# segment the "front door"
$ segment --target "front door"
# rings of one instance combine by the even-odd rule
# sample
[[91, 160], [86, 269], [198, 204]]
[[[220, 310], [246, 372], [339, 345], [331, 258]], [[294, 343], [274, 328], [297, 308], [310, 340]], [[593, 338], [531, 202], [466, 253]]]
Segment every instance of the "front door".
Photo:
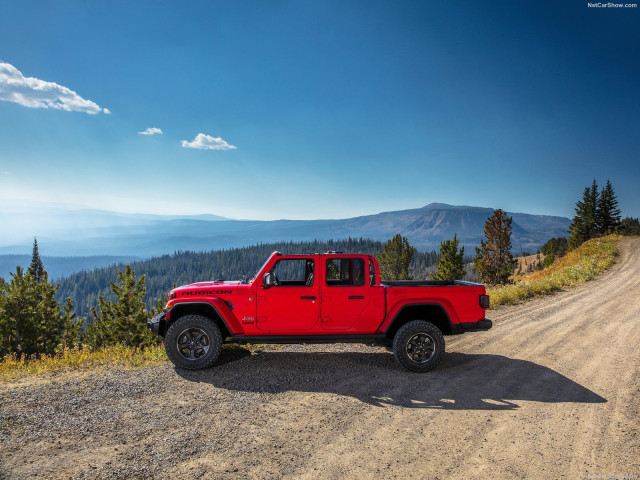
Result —
[[315, 262], [313, 258], [295, 257], [297, 258], [284, 258], [277, 261], [271, 271], [274, 275], [274, 285], [267, 289], [261, 288], [258, 292], [257, 314], [258, 326], [261, 330], [265, 330], [272, 334], [294, 334], [298, 333], [303, 334], [312, 328], [319, 321], [320, 308], [319, 285], [315, 278]]

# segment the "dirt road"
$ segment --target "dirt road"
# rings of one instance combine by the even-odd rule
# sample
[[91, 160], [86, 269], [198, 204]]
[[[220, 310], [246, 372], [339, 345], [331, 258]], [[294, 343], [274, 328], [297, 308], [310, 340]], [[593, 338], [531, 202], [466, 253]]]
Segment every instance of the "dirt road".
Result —
[[176, 372], [170, 364], [133, 371], [119, 370], [0, 385], [0, 478], [173, 478], [551, 478], [640, 478], [640, 239], [624, 239], [619, 263], [598, 279], [577, 288], [519, 306], [490, 311], [495, 326], [491, 331], [447, 338], [447, 353], [438, 369], [425, 375], [402, 371], [385, 349], [350, 345], [326, 346], [269, 346], [251, 355], [228, 355], [214, 369], [193, 373]]

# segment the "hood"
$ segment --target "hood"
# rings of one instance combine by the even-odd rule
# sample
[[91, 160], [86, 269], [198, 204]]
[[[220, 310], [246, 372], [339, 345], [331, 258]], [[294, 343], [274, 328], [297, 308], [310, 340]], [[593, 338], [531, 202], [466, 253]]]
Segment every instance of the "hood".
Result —
[[234, 286], [239, 285], [242, 281], [210, 281], [206, 282], [199, 282], [184, 286], [178, 288], [191, 288], [207, 287], [230, 286]]
[[200, 282], [178, 287], [172, 290], [169, 297], [171, 299], [178, 297], [193, 296], [223, 296], [236, 294], [238, 285], [242, 282], [238, 281], [212, 281], [210, 282]]

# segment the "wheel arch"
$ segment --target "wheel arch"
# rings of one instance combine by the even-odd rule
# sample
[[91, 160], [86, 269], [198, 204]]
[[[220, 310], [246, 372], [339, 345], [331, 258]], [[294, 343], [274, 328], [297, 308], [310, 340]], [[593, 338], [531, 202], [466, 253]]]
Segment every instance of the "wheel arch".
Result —
[[385, 331], [385, 333], [389, 338], [393, 338], [398, 330], [407, 323], [414, 320], [424, 320], [433, 324], [441, 331], [443, 335], [448, 335], [454, 333], [454, 328], [448, 313], [442, 305], [437, 303], [414, 303], [402, 306], [396, 314]]
[[182, 302], [174, 305], [170, 312], [170, 318], [165, 329], [165, 333], [171, 324], [183, 316], [193, 314], [206, 316], [214, 321], [218, 326], [222, 334], [223, 338], [232, 336], [234, 333], [221, 313], [215, 306], [207, 302]]

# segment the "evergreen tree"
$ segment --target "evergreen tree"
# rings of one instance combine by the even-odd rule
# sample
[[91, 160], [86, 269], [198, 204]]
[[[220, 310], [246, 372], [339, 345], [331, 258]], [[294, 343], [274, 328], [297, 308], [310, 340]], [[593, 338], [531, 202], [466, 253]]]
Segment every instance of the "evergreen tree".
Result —
[[556, 250], [556, 244], [552, 243], [547, 250], [545, 254], [544, 262], [543, 263], [543, 267], [546, 268], [550, 266], [555, 260]]
[[127, 263], [124, 272], [118, 271], [118, 277], [119, 283], [111, 282], [109, 287], [116, 298], [116, 302], [106, 301], [101, 294], [98, 299], [98, 308], [92, 307], [91, 311], [94, 321], [85, 331], [83, 336], [84, 342], [95, 348], [118, 344], [141, 347], [151, 345], [156, 341], [147, 328], [146, 323], [150, 316], [145, 307], [144, 299], [145, 293], [145, 274], [136, 282], [135, 273]]
[[62, 329], [62, 322], [59, 303], [55, 300], [55, 294], [58, 287], [48, 283], [48, 274], [44, 270], [41, 280], [38, 284], [30, 273], [24, 273], [21, 267], [16, 267], [16, 272], [11, 274], [12, 278], [9, 283], [2, 282], [0, 295], [2, 299], [0, 307], [0, 354], [15, 353], [21, 355], [44, 354], [53, 354], [60, 340]]
[[548, 255], [549, 251], [553, 251], [555, 255], [560, 257], [565, 255], [568, 249], [568, 245], [567, 238], [561, 237], [556, 238], [554, 237], [549, 240], [542, 246], [540, 250], [544, 255]]
[[598, 230], [597, 217], [598, 197], [599, 197], [597, 184], [594, 178], [591, 188], [586, 187], [583, 193], [582, 201], [577, 201], [575, 209], [576, 214], [574, 217], [570, 229], [570, 234], [568, 242], [569, 248], [571, 250], [575, 249], [585, 241], [594, 237]]
[[5, 294], [6, 290], [6, 284], [3, 278], [0, 276], [0, 357], [4, 356], [8, 351], [9, 336], [10, 328], [8, 318], [5, 312], [7, 302], [7, 298]]
[[55, 353], [56, 348], [60, 342], [63, 329], [63, 320], [60, 305], [55, 296], [59, 285], [52, 285], [48, 280], [48, 273], [44, 271], [40, 282], [36, 284], [38, 304], [36, 314], [40, 345], [38, 349], [38, 353], [51, 354]]
[[619, 229], [621, 225], [620, 218], [620, 210], [618, 207], [618, 202], [612, 186], [608, 179], [606, 185], [602, 190], [597, 201], [596, 215], [597, 231], [603, 235], [613, 233]]
[[39, 255], [37, 240], [34, 237], [34, 243], [32, 253], [32, 257], [30, 265], [28, 269], [28, 273], [30, 273], [37, 284], [43, 281], [44, 267], [43, 263]]
[[464, 259], [464, 245], [458, 253], [458, 247], [459, 241], [455, 233], [452, 240], [446, 240], [440, 244], [440, 258], [436, 266], [436, 270], [431, 276], [432, 279], [439, 280], [460, 280], [465, 276], [463, 257]]
[[396, 280], [406, 280], [410, 279], [409, 268], [413, 257], [417, 250], [410, 245], [406, 237], [402, 237], [400, 234], [396, 234], [395, 236], [384, 244], [382, 249], [376, 257], [380, 267], [380, 273], [382, 279], [391, 281]]
[[481, 244], [480, 248], [476, 247], [476, 255], [474, 259], [474, 270], [479, 274], [482, 281], [493, 285], [506, 283], [513, 270], [514, 265], [511, 248], [512, 217], [507, 218], [506, 213], [502, 209], [497, 209], [485, 224], [484, 232], [487, 241], [481, 240]]
[[627, 217], [621, 221], [621, 230], [623, 235], [640, 235], [640, 220], [637, 218]]
[[73, 304], [71, 298], [67, 297], [63, 307], [62, 326], [61, 343], [64, 347], [71, 348], [78, 344], [80, 340], [80, 332], [86, 318], [77, 318], [75, 313], [73, 311]]

